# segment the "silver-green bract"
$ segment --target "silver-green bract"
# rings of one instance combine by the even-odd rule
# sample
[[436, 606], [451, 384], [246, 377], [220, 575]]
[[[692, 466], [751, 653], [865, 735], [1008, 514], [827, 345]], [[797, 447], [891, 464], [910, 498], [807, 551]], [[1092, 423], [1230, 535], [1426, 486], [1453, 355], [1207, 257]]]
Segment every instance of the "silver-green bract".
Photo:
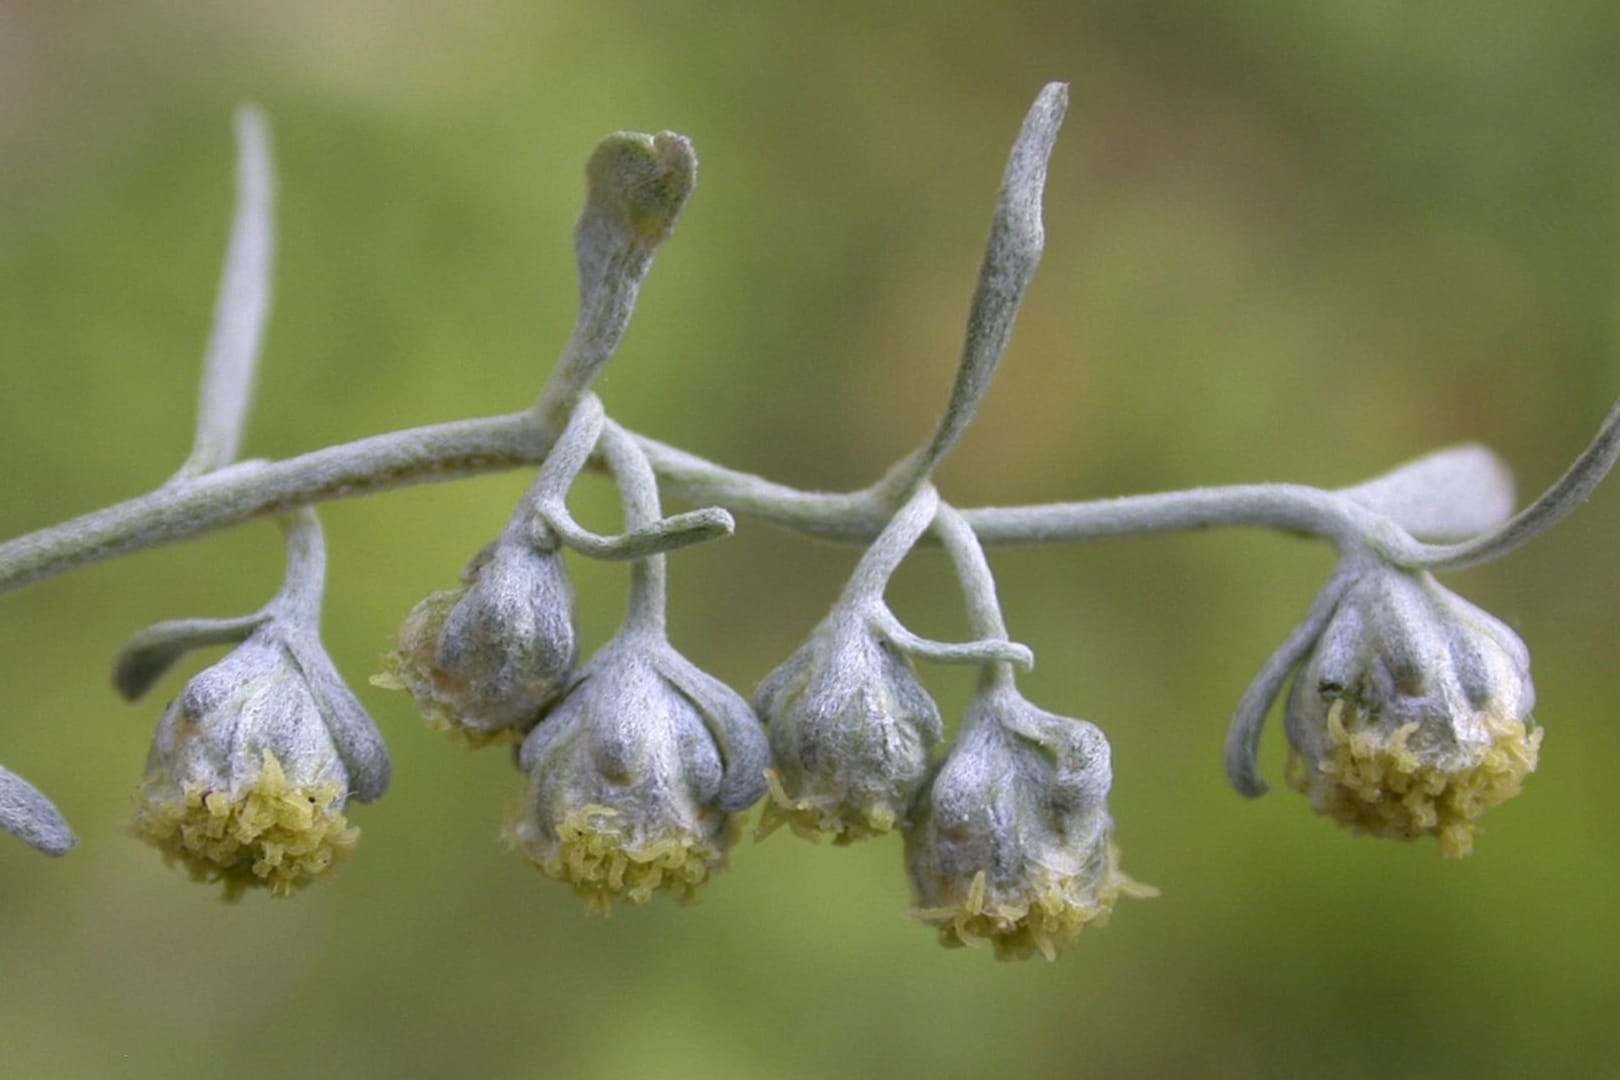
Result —
[[36, 788], [10, 770], [0, 766], [0, 828], [45, 854], [64, 855], [78, 842], [71, 829], [53, 803]]

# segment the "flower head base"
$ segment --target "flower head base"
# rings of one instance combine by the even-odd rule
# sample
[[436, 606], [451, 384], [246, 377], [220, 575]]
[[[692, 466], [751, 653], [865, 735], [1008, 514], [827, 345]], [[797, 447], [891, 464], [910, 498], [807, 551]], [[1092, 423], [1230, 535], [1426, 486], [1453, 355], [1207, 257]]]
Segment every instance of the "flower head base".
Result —
[[768, 728], [774, 765], [768, 777], [770, 798], [763, 809], [759, 832], [763, 836], [786, 823], [799, 835], [815, 840], [825, 832], [839, 845], [889, 831], [904, 819], [927, 772], [929, 753], [942, 734], [937, 707], [917, 679], [908, 661], [875, 633], [860, 610], [840, 607], [833, 612], [794, 655], [765, 678], [756, 695], [756, 705]]
[[131, 830], [158, 848], [170, 863], [181, 862], [196, 880], [222, 883], [226, 900], [238, 899], [249, 886], [264, 886], [281, 898], [325, 874], [352, 852], [360, 835], [342, 813], [350, 791], [350, 773], [342, 761], [313, 691], [284, 647], [268, 635], [255, 635], [222, 661], [194, 678], [165, 714], [155, 735]]
[[661, 891], [690, 902], [713, 871], [721, 867], [737, 835], [733, 812], [759, 798], [765, 750], [763, 735], [745, 702], [686, 662], [658, 638], [621, 634], [591, 659], [567, 693], [525, 740], [518, 759], [529, 780], [506, 829], [510, 839], [545, 875], [570, 883], [592, 912], [608, 913], [616, 896], [640, 905]]
[[1043, 712], [1023, 700], [1010, 686], [993, 689], [976, 700], [964, 724], [964, 733], [919, 801], [918, 822], [907, 832], [907, 860], [917, 896], [916, 917], [939, 928], [942, 944], [953, 946], [991, 941], [998, 959], [1024, 959], [1039, 953], [1050, 960], [1077, 941], [1086, 926], [1105, 924], [1119, 896], [1153, 896], [1157, 891], [1133, 881], [1120, 870], [1106, 800], [1110, 780], [1108, 744], [1096, 726]]
[[1543, 733], [1528, 716], [1534, 700], [1527, 649], [1507, 626], [1443, 588], [1430, 575], [1378, 569], [1365, 576], [1346, 594], [1291, 692], [1286, 718], [1291, 751], [1289, 783], [1310, 798], [1313, 808], [1361, 834], [1409, 840], [1428, 834], [1438, 836], [1443, 856], [1455, 858], [1471, 853], [1476, 822], [1484, 812], [1519, 793], [1524, 776], [1535, 769]]
[[400, 629], [398, 650], [384, 657], [385, 673], [372, 680], [379, 685], [410, 690], [429, 725], [478, 747], [500, 741], [515, 742], [535, 723], [544, 705], [561, 689], [571, 672], [577, 651], [571, 615], [572, 594], [559, 553], [540, 551], [524, 540], [501, 538], [472, 559], [460, 588], [431, 594], [413, 609]]

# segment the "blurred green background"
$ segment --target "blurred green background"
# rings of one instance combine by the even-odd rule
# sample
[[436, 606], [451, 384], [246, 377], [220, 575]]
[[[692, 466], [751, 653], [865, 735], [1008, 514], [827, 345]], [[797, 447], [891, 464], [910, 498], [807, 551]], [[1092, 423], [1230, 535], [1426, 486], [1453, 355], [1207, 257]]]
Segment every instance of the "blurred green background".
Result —
[[[723, 462], [810, 488], [863, 485], [924, 436], [945, 397], [1004, 152], [1042, 82], [1069, 80], [1073, 104], [1049, 174], [1046, 257], [987, 408], [940, 478], [957, 503], [1049, 501], [1262, 478], [1346, 485], [1445, 442], [1483, 438], [1514, 464], [1526, 493], [1556, 477], [1620, 390], [1620, 15], [1611, 4], [1327, 3], [544, 4], [512, 0], [73, 4], [0, 0], [0, 535], [17, 534], [149, 489], [183, 459], [232, 193], [231, 109], [252, 99], [271, 114], [280, 184], [276, 301], [248, 454], [279, 457], [391, 428], [515, 409], [532, 400], [573, 319], [571, 229], [585, 155], [609, 130], [673, 128], [693, 136], [703, 162], [698, 192], [649, 279], [634, 328], [601, 388], [610, 410], [633, 427]], [[1115, 745], [1115, 812], [1128, 870], [1163, 888], [1052, 965], [943, 950], [913, 921], [896, 840], [836, 851], [783, 836], [744, 845], [695, 908], [660, 902], [601, 920], [501, 848], [496, 827], [520, 780], [501, 751], [472, 754], [426, 731], [405, 699], [364, 685], [404, 613], [498, 529], [526, 478], [512, 474], [331, 505], [327, 642], [394, 746], [397, 777], [388, 799], [354, 813], [366, 836], [355, 862], [297, 900], [222, 906], [120, 831], [161, 701], [128, 708], [108, 688], [108, 661], [127, 633], [155, 619], [251, 610], [279, 580], [278, 537], [264, 524], [85, 570], [0, 599], [1, 760], [50, 791], [81, 833], [80, 850], [58, 862], [0, 843], [0, 1075], [22, 1077], [382, 1076], [567, 1077], [1311, 1077], [1591, 1076], [1620, 1056], [1614, 695], [1620, 491], [1614, 484], [1535, 547], [1449, 583], [1517, 628], [1534, 650], [1547, 746], [1524, 797], [1490, 815], [1472, 859], [1348, 836], [1285, 789], [1248, 803], [1223, 784], [1223, 723], [1253, 672], [1303, 612], [1331, 561], [1322, 546], [1248, 531], [993, 555], [1012, 630], [1041, 656], [1024, 688], [1042, 706], [1102, 723]], [[678, 647], [745, 691], [791, 650], [836, 594], [854, 554], [745, 522], [734, 539], [674, 557], [671, 623]], [[960, 635], [960, 603], [939, 560], [921, 559], [896, 582], [894, 605], [919, 631]], [[586, 643], [610, 634], [623, 606], [620, 568], [574, 565]], [[575, 501], [587, 521], [613, 523], [612, 491], [589, 478]], [[927, 672], [948, 717], [966, 701], [970, 675]], [[1263, 766], [1281, 776], [1280, 731], [1269, 732]]]

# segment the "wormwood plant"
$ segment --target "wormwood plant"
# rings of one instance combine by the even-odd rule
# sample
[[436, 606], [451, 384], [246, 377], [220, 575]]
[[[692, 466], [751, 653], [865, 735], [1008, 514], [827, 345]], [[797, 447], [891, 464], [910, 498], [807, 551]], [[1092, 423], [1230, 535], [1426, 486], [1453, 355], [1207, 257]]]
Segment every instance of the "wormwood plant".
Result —
[[[325, 553], [314, 503], [408, 484], [526, 466], [538, 472], [499, 534], [471, 558], [457, 585], [416, 604], [374, 684], [409, 692], [430, 724], [473, 746], [515, 743], [525, 785], [506, 832], [523, 856], [605, 912], [617, 897], [641, 904], [660, 890], [690, 900], [725, 861], [746, 810], [764, 800], [759, 828], [848, 843], [899, 830], [921, 917], [950, 945], [991, 940], [999, 957], [1054, 956], [1127, 896], [1153, 894], [1121, 871], [1108, 806], [1110, 746], [1096, 725], [1047, 712], [1022, 698], [1015, 677], [1034, 657], [1007, 636], [984, 548], [1234, 525], [1270, 527], [1331, 542], [1339, 561], [1302, 621], [1269, 659], [1237, 705], [1226, 744], [1226, 771], [1242, 795], [1263, 793], [1255, 759], [1264, 719], [1287, 681], [1288, 780], [1322, 813], [1361, 833], [1407, 840], [1433, 834], [1446, 857], [1468, 854], [1479, 815], [1517, 793], [1539, 752], [1528, 652], [1511, 629], [1440, 585], [1432, 574], [1490, 561], [1534, 538], [1587, 496], [1620, 454], [1620, 406], [1562, 479], [1515, 516], [1507, 470], [1482, 446], [1444, 449], [1354, 488], [1330, 491], [1285, 483], [1221, 487], [1084, 502], [959, 510], [930, 481], [986, 394], [1042, 250], [1041, 194], [1067, 91], [1053, 83], [1034, 102], [1008, 159], [952, 392], [933, 437], [866, 488], [842, 494], [803, 492], [710, 462], [616, 424], [589, 388], [625, 333], [640, 286], [696, 182], [693, 146], [678, 134], [613, 134], [588, 159], [586, 204], [575, 230], [580, 313], [538, 402], [520, 412], [384, 434], [280, 461], [236, 460], [268, 306], [272, 242], [269, 150], [263, 121], [251, 110], [239, 116], [239, 197], [202, 384], [194, 450], [175, 475], [151, 493], [0, 545], [0, 589], [13, 589], [86, 564], [269, 515], [285, 530], [287, 561], [282, 589], [250, 615], [166, 621], [135, 633], [114, 662], [114, 685], [129, 700], [141, 698], [187, 650], [229, 643], [234, 650], [187, 683], [159, 719], [131, 827], [198, 880], [220, 883], [228, 899], [256, 886], [285, 897], [349, 857], [359, 837], [345, 810], [383, 795], [391, 772], [383, 739], [319, 641]], [[683, 658], [666, 637], [666, 553], [731, 534], [737, 515], [865, 548], [845, 589], [799, 649], [762, 680], [751, 703]], [[934, 642], [909, 631], [883, 599], [890, 576], [918, 544], [943, 547], [957, 571], [974, 641]], [[629, 612], [613, 638], [581, 664], [564, 554], [629, 562]], [[53, 804], [17, 776], [0, 768], [0, 826], [50, 855], [68, 852], [75, 838]], [[948, 747], [938, 709], [912, 668], [917, 660], [978, 666], [979, 690]], [[623, 497], [624, 532], [599, 536], [571, 517], [566, 496], [588, 466], [609, 473]], [[665, 517], [663, 492], [704, 508]]]

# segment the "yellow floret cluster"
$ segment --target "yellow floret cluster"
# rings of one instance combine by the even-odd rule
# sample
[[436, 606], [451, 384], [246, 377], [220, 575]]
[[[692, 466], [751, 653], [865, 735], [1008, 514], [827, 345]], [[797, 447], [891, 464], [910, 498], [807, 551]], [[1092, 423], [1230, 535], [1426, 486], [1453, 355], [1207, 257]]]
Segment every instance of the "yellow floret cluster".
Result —
[[844, 845], [892, 831], [899, 822], [893, 808], [875, 799], [857, 810], [846, 799], [830, 794], [817, 799], [810, 796], [794, 797], [788, 794], [776, 769], [765, 771], [769, 797], [763, 806], [755, 837], [761, 840], [784, 825], [801, 838], [817, 842], [823, 835], [830, 836], [835, 845]]
[[1289, 782], [1310, 798], [1314, 809], [1359, 833], [1408, 840], [1430, 833], [1438, 836], [1443, 856], [1457, 859], [1472, 852], [1475, 822], [1485, 811], [1520, 793], [1523, 778], [1536, 767], [1543, 730], [1528, 730], [1523, 720], [1486, 714], [1482, 719], [1491, 739], [1487, 745], [1438, 754], [1421, 754], [1408, 744], [1420, 726], [1415, 721], [1388, 732], [1366, 724], [1367, 718], [1336, 700], [1327, 712], [1328, 751], [1313, 768], [1296, 754], [1290, 758]]
[[1039, 953], [1050, 961], [1077, 942], [1086, 926], [1105, 926], [1120, 895], [1145, 899], [1159, 895], [1157, 888], [1136, 881], [1120, 870], [1118, 848], [1110, 843], [1103, 876], [1088, 890], [1089, 881], [1036, 871], [1027, 882], [1021, 883], [1017, 897], [993, 897], [983, 869], [976, 873], [961, 904], [914, 910], [915, 917], [938, 927], [941, 943], [947, 947], [976, 946], [989, 939], [999, 960], [1022, 960]]
[[569, 814], [555, 829], [555, 841], [543, 841], [536, 835], [533, 825], [517, 817], [508, 828], [508, 836], [538, 869], [547, 876], [568, 883], [586, 901], [587, 913], [610, 914], [614, 898], [622, 898], [634, 904], [644, 904], [659, 890], [690, 904], [713, 871], [724, 862], [725, 851], [693, 832], [674, 831], [656, 838], [633, 838], [617, 809], [590, 803]]
[[324, 875], [354, 850], [360, 834], [333, 805], [342, 792], [337, 782], [328, 780], [312, 786], [291, 785], [277, 756], [265, 750], [262, 770], [253, 784], [236, 795], [194, 783], [185, 784], [178, 799], [161, 793], [163, 777], [149, 777], [130, 827], [135, 834], [156, 846], [170, 863], [180, 862], [195, 880], [222, 883], [224, 900], [235, 901], [250, 887], [266, 887], [273, 896], [283, 897]]

